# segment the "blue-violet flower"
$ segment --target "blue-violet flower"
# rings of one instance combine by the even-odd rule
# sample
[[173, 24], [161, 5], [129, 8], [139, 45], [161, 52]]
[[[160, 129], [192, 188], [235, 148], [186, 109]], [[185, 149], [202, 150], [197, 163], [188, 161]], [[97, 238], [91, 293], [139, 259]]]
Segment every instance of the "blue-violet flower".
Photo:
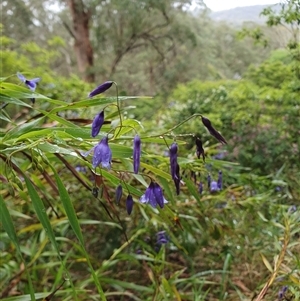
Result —
[[139, 169], [140, 165], [141, 147], [141, 141], [139, 135], [135, 135], [133, 142], [133, 165], [134, 173], [137, 174], [138, 174]]
[[210, 191], [212, 192], [216, 192], [220, 190], [218, 187], [218, 183], [216, 181], [212, 181], [210, 185]]
[[103, 138], [102, 139], [94, 148], [94, 153], [92, 163], [93, 167], [96, 168], [101, 162], [102, 167], [105, 168], [110, 169], [111, 166], [112, 154], [111, 150], [108, 144], [108, 138], [107, 136]]
[[167, 244], [169, 241], [169, 237], [167, 236], [165, 231], [158, 231], [160, 232], [156, 233], [157, 240], [157, 244], [161, 245], [163, 244]]
[[26, 79], [21, 73], [17, 72], [17, 75], [20, 80], [33, 92], [34, 92], [37, 86], [37, 84], [40, 80], [40, 78], [34, 78], [30, 80]]
[[96, 137], [99, 133], [102, 126], [104, 122], [104, 112], [103, 110], [98, 114], [96, 115], [93, 121], [92, 125], [92, 129], [91, 133], [92, 137]]
[[163, 208], [165, 203], [168, 203], [168, 201], [164, 198], [163, 193], [161, 188], [157, 183], [151, 182], [149, 186], [146, 190], [145, 194], [141, 196], [140, 201], [142, 203], [150, 203], [151, 206], [155, 208], [156, 208], [157, 204], [162, 208]]
[[[37, 84], [40, 80], [40, 78], [34, 78], [30, 80], [26, 79], [21, 73], [17, 72], [17, 75], [20, 80], [33, 92], [35, 92], [35, 90], [37, 86]], [[33, 104], [35, 102], [35, 98], [30, 98]]]
[[89, 93], [89, 97], [93, 97], [94, 96], [102, 93], [109, 89], [112, 86], [113, 82], [114, 81], [108, 81], [104, 82], [104, 83], [100, 85], [91, 92]]

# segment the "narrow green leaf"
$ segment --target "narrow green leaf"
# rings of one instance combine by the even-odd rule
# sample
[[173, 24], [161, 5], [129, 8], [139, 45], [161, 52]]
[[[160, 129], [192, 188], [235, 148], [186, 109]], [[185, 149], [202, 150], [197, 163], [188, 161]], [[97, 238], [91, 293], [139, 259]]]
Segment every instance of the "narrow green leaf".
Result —
[[91, 271], [94, 281], [96, 285], [102, 301], [106, 301], [106, 298], [98, 278], [94, 270], [92, 265], [88, 254], [85, 249], [83, 236], [82, 233], [76, 213], [68, 193], [64, 185], [53, 166], [49, 166], [52, 168], [57, 184], [60, 196], [60, 199], [63, 205], [71, 226], [80, 243], [83, 252], [87, 260], [87, 262], [91, 270]]
[[50, 221], [46, 212], [46, 209], [41, 199], [32, 184], [30, 180], [25, 176], [24, 177], [28, 191], [28, 193], [31, 199], [34, 208], [37, 215], [51, 242], [55, 248], [59, 256], [60, 253], [59, 250], [52, 227]]
[[[50, 221], [46, 212], [46, 209], [42, 201], [31, 182], [24, 174], [24, 177], [28, 191], [28, 193], [31, 199], [34, 208], [39, 220], [41, 223], [57, 253], [58, 257], [60, 260], [62, 265], [65, 265], [60, 255], [60, 253], [58, 245], [56, 241], [55, 237]], [[70, 282], [73, 292], [73, 297], [77, 300], [78, 300], [76, 294], [74, 286], [71, 280], [70, 281]], [[64, 268], [68, 276], [68, 278], [71, 279], [69, 274], [67, 270], [64, 266]]]
[[160, 170], [161, 169], [156, 168], [151, 165], [143, 163], [141, 163], [141, 167], [143, 167], [152, 172], [156, 175], [157, 175], [164, 178], [168, 180], [171, 180], [172, 179], [171, 175], [165, 172]]
[[21, 259], [24, 264], [28, 282], [29, 286], [31, 300], [35, 301], [36, 299], [35, 298], [34, 291], [30, 275], [28, 271], [26, 262], [23, 258], [18, 240], [13, 223], [11, 216], [6, 206], [3, 198], [1, 194], [0, 196], [0, 214], [1, 212], [0, 219], [4, 230], [5, 230], [9, 237], [16, 247], [18, 253]]

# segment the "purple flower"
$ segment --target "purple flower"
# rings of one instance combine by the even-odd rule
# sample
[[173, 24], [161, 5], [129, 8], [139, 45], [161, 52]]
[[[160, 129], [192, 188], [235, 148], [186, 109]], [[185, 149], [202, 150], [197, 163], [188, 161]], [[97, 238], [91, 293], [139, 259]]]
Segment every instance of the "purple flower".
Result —
[[[40, 78], [34, 78], [30, 80], [27, 80], [21, 73], [17, 72], [17, 75], [20, 80], [33, 92], [35, 92], [35, 90], [37, 86], [37, 84], [40, 80]], [[30, 98], [33, 104], [35, 102], [35, 98]]]
[[21, 73], [17, 72], [17, 75], [20, 80], [33, 92], [34, 92], [37, 86], [37, 84], [40, 80], [40, 78], [36, 78], [29, 80], [24, 77]]
[[172, 143], [171, 147], [170, 148], [170, 159], [171, 175], [173, 180], [177, 178], [176, 171], [178, 163], [177, 162], [177, 156], [178, 148], [177, 143]]
[[218, 177], [217, 185], [220, 191], [222, 188], [222, 172], [220, 169], [218, 176]]
[[93, 121], [92, 126], [92, 131], [91, 133], [92, 137], [96, 137], [99, 133], [102, 126], [104, 122], [104, 112], [103, 110], [98, 114], [96, 115]]
[[156, 252], [160, 252], [159, 251], [162, 245], [167, 244], [169, 241], [169, 237], [167, 236], [165, 231], [160, 231], [156, 234], [157, 238], [156, 245], [154, 249], [155, 249]]
[[212, 192], [216, 192], [220, 190], [218, 187], [218, 183], [216, 181], [212, 181], [210, 185], [210, 191]]
[[288, 286], [283, 286], [280, 290], [278, 294], [278, 298], [279, 300], [283, 300], [284, 297], [286, 292], [287, 292], [288, 288]]
[[119, 184], [116, 189], [115, 198], [117, 205], [119, 205], [122, 195], [122, 190], [123, 192], [122, 186], [123, 185]]
[[164, 198], [163, 193], [161, 188], [157, 183], [151, 182], [149, 186], [146, 190], [145, 194], [141, 196], [140, 201], [142, 203], [146, 203], [146, 204], [150, 203], [151, 206], [155, 208], [156, 208], [157, 204], [162, 208], [163, 208], [165, 203], [168, 203], [168, 201]]
[[102, 93], [109, 89], [112, 86], [113, 82], [114, 81], [108, 81], [104, 82], [104, 83], [100, 85], [91, 92], [89, 93], [89, 97], [93, 97], [94, 96]]
[[94, 148], [94, 153], [92, 163], [93, 167], [96, 168], [101, 162], [102, 167], [105, 168], [110, 169], [111, 166], [112, 154], [111, 150], [108, 144], [108, 138], [107, 136], [103, 138], [102, 139]]
[[141, 141], [139, 136], [137, 134], [134, 138], [133, 145], [133, 165], [134, 173], [137, 174], [138, 174], [139, 169], [140, 165], [141, 146]]
[[227, 142], [223, 136], [213, 127], [209, 119], [203, 116], [201, 116], [202, 122], [204, 125], [208, 130], [210, 134], [214, 137], [220, 142], [224, 144], [227, 144]]
[[202, 155], [203, 161], [204, 163], [205, 161], [205, 155], [203, 147], [202, 142], [197, 136], [196, 138], [196, 152], [198, 160], [200, 157], [200, 155]]
[[132, 211], [134, 202], [133, 201], [132, 195], [129, 194], [127, 197], [126, 202], [126, 209], [128, 214], [130, 215]]
[[157, 239], [157, 244], [162, 245], [162, 244], [166, 244], [170, 241], [169, 240], [168, 236], [167, 236], [165, 231], [158, 231], [160, 232], [156, 233]]

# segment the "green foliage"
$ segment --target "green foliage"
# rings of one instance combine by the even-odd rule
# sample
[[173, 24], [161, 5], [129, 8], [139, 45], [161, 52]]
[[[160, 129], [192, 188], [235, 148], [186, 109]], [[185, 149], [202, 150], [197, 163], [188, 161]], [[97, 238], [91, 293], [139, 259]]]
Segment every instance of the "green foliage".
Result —
[[[160, 68], [163, 61], [150, 47], [129, 53], [116, 69], [120, 92], [117, 98], [113, 87], [104, 96], [86, 97], [93, 87], [83, 83], [75, 74], [64, 78], [62, 70], [56, 68], [65, 59], [60, 55], [68, 45], [59, 36], [48, 39], [42, 47], [38, 40], [22, 43], [9, 34], [2, 36], [1, 73], [0, 190], [0, 240], [1, 260], [0, 273], [1, 301], [38, 300], [192, 300], [277, 300], [279, 291], [286, 285], [285, 299], [296, 300], [300, 299], [299, 188], [299, 94], [298, 57], [295, 49], [277, 51], [259, 65], [267, 51], [259, 57], [260, 48], [250, 52], [247, 48], [249, 40], [240, 43], [233, 39], [236, 32], [223, 24], [211, 24], [205, 14], [197, 20], [179, 10], [170, 12], [172, 18], [178, 18], [175, 26], [168, 28], [182, 42], [176, 45], [177, 56], [165, 52], [169, 42], [156, 44], [164, 52], [167, 68]], [[134, 1], [127, 7], [123, 2], [112, 1], [101, 4], [123, 9], [118, 17], [126, 16], [126, 20], [107, 17], [116, 25], [115, 29], [122, 37], [120, 24], [129, 24], [138, 31], [152, 20], [162, 20], [153, 10], [163, 11], [168, 1]], [[92, 168], [92, 153], [86, 157], [81, 155], [96, 145], [107, 134], [112, 152], [112, 169]], [[168, 202], [162, 210], [139, 202], [151, 179], [159, 183]], [[177, 195], [170, 172], [169, 146], [175, 141], [179, 145], [178, 159], [181, 179], [181, 193]], [[141, 136], [142, 150], [140, 174], [133, 174], [132, 141], [137, 132]], [[202, 124], [200, 113], [209, 118], [213, 125], [228, 140], [228, 145], [220, 145]], [[92, 118], [104, 108], [105, 121], [98, 136], [91, 139]], [[19, 71], [29, 78], [42, 77], [36, 91], [32, 93], [15, 75]], [[100, 73], [107, 74], [109, 62], [105, 56], [115, 41], [112, 37], [102, 49]], [[223, 173], [223, 190], [213, 193], [207, 183], [208, 174], [215, 182], [221, 169]], [[201, 137], [206, 156], [205, 161], [196, 155], [195, 136]], [[160, 92], [160, 97], [127, 96], [132, 90], [138, 95], [156, 89]], [[134, 207], [130, 217], [126, 211], [127, 194], [133, 195]], [[115, 204], [115, 189], [121, 184], [123, 189], [120, 205]], [[157, 231], [165, 231], [167, 244], [158, 244]], [[40, 9], [44, 2], [36, 1], [36, 19], [45, 13]], [[15, 14], [21, 1], [6, 1]], [[243, 77], [239, 80], [224, 80], [237, 72]], [[149, 11], [135, 12], [143, 2]], [[151, 90], [147, 86], [149, 73], [151, 77]], [[214, 36], [220, 43], [213, 42], [208, 36]], [[184, 35], [189, 35], [189, 42], [185, 43]], [[138, 21], [142, 21], [141, 28], [135, 26]], [[204, 192], [199, 193], [200, 182]], [[235, 57], [240, 57], [235, 67]], [[139, 18], [148, 14], [151, 18]]]
[[[166, 124], [170, 126], [175, 123], [180, 122], [189, 116], [197, 113], [201, 113], [214, 121], [214, 125], [219, 128], [227, 139], [232, 139], [227, 149], [229, 160], [234, 158], [243, 166], [253, 168], [254, 172], [266, 175], [274, 173], [285, 165], [287, 176], [292, 168], [299, 165], [296, 154], [300, 148], [298, 135], [299, 129], [299, 109], [297, 103], [297, 82], [299, 82], [292, 69], [292, 62], [285, 64], [274, 57], [257, 67], [251, 67], [246, 74], [245, 80], [228, 82], [203, 82], [194, 81], [186, 85], [179, 85], [169, 99], [169, 109], [165, 119]], [[180, 133], [198, 133], [206, 140], [215, 143], [216, 141], [209, 137], [205, 130], [197, 131], [202, 121], [198, 119], [180, 128]]]
[[[27, 92], [28, 89], [2, 81], [3, 92], [11, 102], [8, 106], [14, 106], [13, 100], [18, 98], [18, 104], [28, 108], [32, 117], [24, 116], [5, 128], [2, 133], [0, 155], [4, 202], [0, 203], [7, 208], [2, 219], [3, 229], [9, 236], [2, 232], [3, 263], [1, 285], [6, 287], [2, 296], [3, 301], [12, 293], [11, 280], [14, 275], [21, 273], [17, 286], [12, 287], [25, 299], [27, 293], [35, 294], [35, 298], [45, 298], [65, 279], [64, 289], [57, 292], [57, 297], [63, 300], [89, 300], [93, 299], [114, 300], [122, 295], [135, 300], [162, 300], [178, 298], [192, 301], [196, 291], [201, 301], [205, 297], [224, 299], [228, 296], [251, 296], [250, 291], [258, 289], [268, 278], [267, 270], [273, 265], [266, 262], [279, 255], [282, 261], [276, 261], [278, 269], [271, 272], [277, 277], [285, 276], [291, 293], [297, 294], [297, 260], [299, 211], [292, 213], [287, 204], [280, 204], [294, 193], [280, 173], [272, 178], [260, 177], [228, 161], [213, 160], [209, 155], [215, 152], [215, 147], [206, 145], [206, 165], [196, 157], [191, 145], [185, 149], [190, 134], [206, 131], [203, 125], [193, 126], [193, 118], [186, 122], [173, 119], [172, 128], [160, 126], [152, 127], [123, 116], [121, 132], [116, 125], [120, 125], [117, 110], [109, 109], [106, 105], [114, 104], [117, 98], [97, 97], [70, 103]], [[197, 97], [205, 113], [219, 130], [228, 121], [229, 115], [224, 119], [215, 111], [218, 107], [225, 111], [226, 103], [234, 107], [228, 100], [238, 97], [248, 98], [256, 85], [248, 83], [224, 82], [203, 84], [194, 80], [188, 87], [180, 86], [174, 93], [174, 98]], [[101, 135], [109, 134], [109, 141], [113, 154], [113, 167], [111, 171], [103, 169], [93, 170], [90, 156], [86, 160], [80, 153], [94, 145], [96, 141], [90, 137], [90, 129], [64, 117], [64, 112], [71, 111], [76, 113], [81, 122], [90, 123], [86, 117], [92, 108], [98, 109], [106, 107], [106, 123], [101, 130]], [[137, 201], [149, 183], [149, 175], [161, 185], [169, 202], [163, 209], [154, 209]], [[177, 197], [169, 171], [169, 159], [164, 153], [175, 137], [179, 147], [179, 162], [182, 173], [181, 195]], [[144, 171], [139, 175], [132, 175], [131, 143], [135, 132], [132, 127], [141, 135], [143, 149], [141, 166]], [[124, 195], [118, 208], [113, 202], [115, 190], [121, 182], [124, 192], [134, 195], [135, 203], [131, 219], [126, 216]], [[206, 176], [209, 172], [215, 180], [219, 169], [223, 170], [225, 190], [212, 195], [206, 187]], [[158, 230], [166, 230], [170, 242], [159, 249], [155, 237]], [[254, 272], [243, 281], [249, 291], [245, 290], [237, 284], [235, 278], [250, 271], [245, 269], [245, 261]], [[121, 105], [144, 101], [133, 97], [118, 97]], [[198, 189], [199, 180], [204, 183], [204, 194], [199, 196]], [[19, 258], [11, 244], [11, 238], [21, 252]], [[30, 106], [26, 99], [35, 96], [36, 106]], [[188, 116], [193, 114], [192, 102], [187, 102]], [[279, 243], [283, 234], [286, 249], [282, 249]], [[18, 267], [25, 263], [27, 277]], [[235, 122], [241, 123], [246, 118], [237, 116]], [[274, 194], [274, 188], [279, 185], [282, 189]], [[91, 193], [95, 188], [99, 189], [98, 196]], [[16, 236], [12, 236], [12, 224], [16, 230]], [[228, 134], [227, 139], [234, 137], [234, 133]], [[8, 212], [12, 218], [9, 223]], [[222, 106], [215, 105], [222, 101]], [[262, 261], [259, 252], [264, 256]]]

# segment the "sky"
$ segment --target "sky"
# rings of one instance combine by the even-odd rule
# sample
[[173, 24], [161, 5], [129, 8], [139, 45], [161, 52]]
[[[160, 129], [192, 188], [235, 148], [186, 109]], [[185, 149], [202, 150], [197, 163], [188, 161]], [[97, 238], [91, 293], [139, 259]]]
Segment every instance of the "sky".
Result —
[[278, 3], [281, 1], [275, 0], [204, 0], [205, 4], [213, 11], [218, 11], [231, 9], [232, 8], [245, 6], [258, 5], [271, 4]]

